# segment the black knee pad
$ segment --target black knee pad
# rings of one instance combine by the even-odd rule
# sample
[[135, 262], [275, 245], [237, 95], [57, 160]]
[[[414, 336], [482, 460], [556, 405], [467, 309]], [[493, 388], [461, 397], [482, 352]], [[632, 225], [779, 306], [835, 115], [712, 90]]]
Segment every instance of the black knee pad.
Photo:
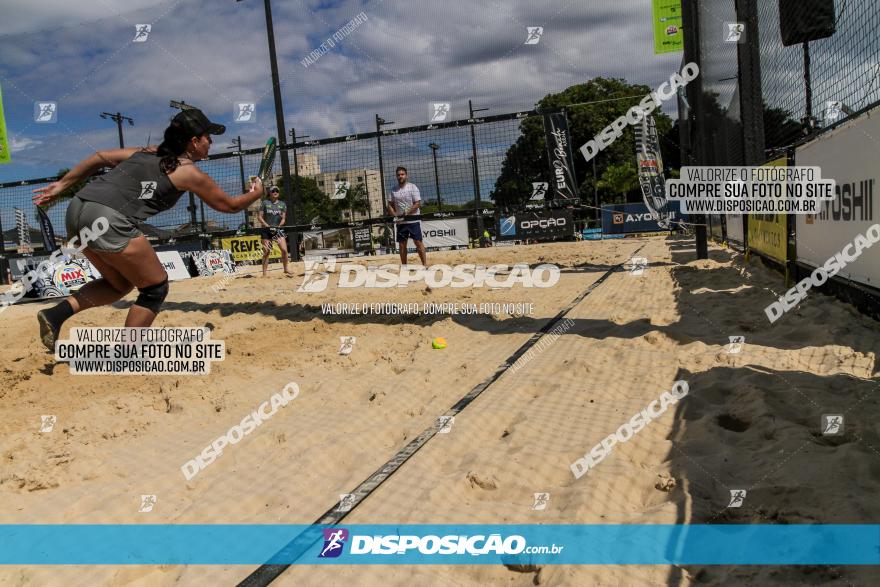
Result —
[[134, 304], [143, 307], [155, 313], [159, 312], [163, 303], [169, 292], [169, 287], [167, 278], [161, 283], [137, 289], [139, 289], [139, 294]]

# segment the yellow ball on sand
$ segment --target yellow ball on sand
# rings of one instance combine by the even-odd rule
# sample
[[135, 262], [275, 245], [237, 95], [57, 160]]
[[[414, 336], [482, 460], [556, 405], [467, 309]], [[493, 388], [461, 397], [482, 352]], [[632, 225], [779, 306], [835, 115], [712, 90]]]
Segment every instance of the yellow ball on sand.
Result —
[[442, 349], [446, 348], [447, 344], [445, 338], [439, 337], [433, 339], [432, 343], [432, 347], [435, 349]]

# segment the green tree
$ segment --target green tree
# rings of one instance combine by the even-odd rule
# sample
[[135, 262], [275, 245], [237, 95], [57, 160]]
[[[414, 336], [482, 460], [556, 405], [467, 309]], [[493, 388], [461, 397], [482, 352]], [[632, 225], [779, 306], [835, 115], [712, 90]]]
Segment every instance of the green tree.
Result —
[[[299, 206], [295, 209], [294, 214], [287, 219], [287, 224], [309, 224], [314, 220], [319, 223], [336, 222], [337, 212], [329, 198], [319, 187], [313, 178], [293, 175], [291, 179], [291, 187], [300, 199]], [[283, 186], [279, 186], [281, 190], [281, 199], [287, 201]]]
[[[631, 84], [622, 79], [598, 77], [584, 83], [572, 86], [561, 92], [545, 96], [536, 106], [540, 110], [557, 110], [566, 107], [574, 162], [574, 172], [579, 182], [579, 192], [585, 203], [592, 204], [596, 179], [593, 174], [593, 160], [588, 163], [579, 151], [579, 147], [598, 134], [608, 125], [641, 101], [652, 89], [645, 85]], [[502, 170], [490, 195], [498, 207], [522, 204], [531, 196], [532, 182], [551, 180], [547, 158], [545, 134], [542, 117], [532, 117], [523, 120], [520, 127], [521, 135], [508, 150], [502, 163]], [[596, 174], [601, 179], [608, 167], [635, 163], [634, 133], [628, 126], [624, 134], [595, 156]], [[677, 148], [677, 138], [672, 132], [672, 120], [658, 108], [653, 114], [659, 135], [669, 140], [660, 139], [664, 156]], [[678, 163], [677, 153], [669, 161]]]
[[[626, 203], [628, 195], [635, 190], [639, 189], [638, 175], [634, 164], [630, 163], [624, 163], [617, 165], [612, 165], [607, 167], [598, 183], [598, 187], [600, 191], [600, 196], [605, 191], [605, 197], [602, 197], [602, 201], [614, 203]], [[611, 195], [609, 198], [608, 193], [609, 191]]]
[[343, 211], [347, 211], [353, 220], [355, 212], [365, 214], [369, 211], [369, 204], [366, 186], [362, 184], [356, 184], [347, 190], [345, 198], [338, 200], [332, 200], [336, 213], [337, 220], [341, 219]]

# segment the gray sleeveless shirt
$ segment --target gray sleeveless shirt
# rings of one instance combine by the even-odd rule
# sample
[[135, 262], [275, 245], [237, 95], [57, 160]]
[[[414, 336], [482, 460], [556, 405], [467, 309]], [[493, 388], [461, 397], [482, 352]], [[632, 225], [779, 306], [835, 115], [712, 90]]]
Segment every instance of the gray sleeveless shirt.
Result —
[[104, 175], [95, 177], [76, 194], [82, 200], [100, 203], [120, 212], [130, 219], [142, 221], [162, 211], [172, 208], [184, 192], [176, 189], [169, 178], [160, 168], [160, 157], [153, 153], [138, 151]]

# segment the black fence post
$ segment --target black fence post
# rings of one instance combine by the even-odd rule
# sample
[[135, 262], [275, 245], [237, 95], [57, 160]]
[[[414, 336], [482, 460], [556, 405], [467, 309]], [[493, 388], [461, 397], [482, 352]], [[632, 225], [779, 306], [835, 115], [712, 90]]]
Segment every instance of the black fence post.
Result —
[[[747, 42], [737, 44], [738, 68], [738, 81], [740, 93], [740, 106], [743, 137], [743, 165], [762, 165], [765, 161], [765, 136], [763, 116], [764, 112], [760, 55], [760, 44], [757, 0], [736, 0], [737, 19], [746, 25]], [[748, 253], [748, 214], [742, 214], [743, 245], [744, 251]]]
[[[682, 0], [682, 20], [684, 33], [684, 63], [694, 62], [703, 69], [700, 54], [699, 0]], [[701, 75], [686, 86], [686, 91], [696, 120], [691, 122], [688, 126], [693, 138], [694, 152], [696, 156], [696, 164], [704, 164], [706, 143], [703, 131], [705, 130], [702, 102], [702, 72]], [[707, 217], [703, 215], [690, 215], [688, 219], [695, 224], [695, 244], [697, 259], [708, 259], [707, 226]]]

